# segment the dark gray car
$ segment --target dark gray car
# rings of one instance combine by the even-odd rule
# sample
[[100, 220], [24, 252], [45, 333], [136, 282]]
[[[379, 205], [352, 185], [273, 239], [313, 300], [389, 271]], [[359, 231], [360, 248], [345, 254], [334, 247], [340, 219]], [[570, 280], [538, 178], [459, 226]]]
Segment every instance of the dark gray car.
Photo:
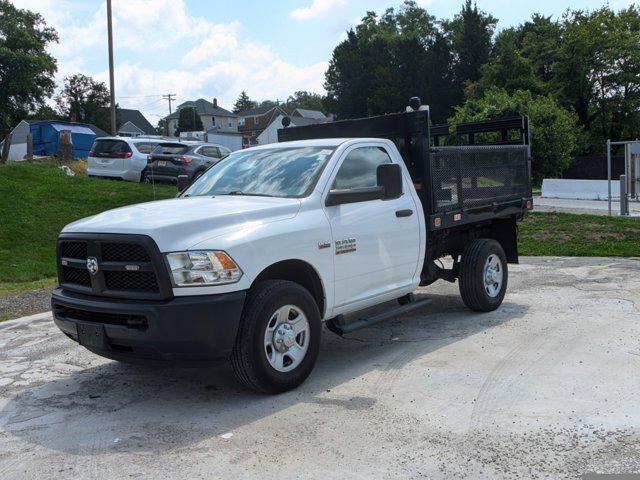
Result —
[[229, 148], [218, 144], [186, 142], [175, 141], [177, 142], [166, 142], [158, 144], [148, 156], [147, 161], [147, 167], [144, 174], [144, 180], [147, 184], [153, 181], [176, 183], [178, 175], [187, 175], [191, 182], [202, 174], [207, 169], [232, 152]]

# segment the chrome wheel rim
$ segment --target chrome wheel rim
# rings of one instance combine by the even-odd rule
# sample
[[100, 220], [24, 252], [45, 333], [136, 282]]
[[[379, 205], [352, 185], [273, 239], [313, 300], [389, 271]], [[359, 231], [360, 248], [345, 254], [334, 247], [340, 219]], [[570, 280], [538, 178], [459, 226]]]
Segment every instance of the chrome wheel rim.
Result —
[[309, 344], [310, 329], [308, 320], [300, 308], [293, 305], [285, 305], [276, 310], [270, 318], [264, 336], [264, 351], [269, 364], [276, 370], [280, 372], [288, 372], [299, 366], [305, 358]]
[[503, 269], [501, 260], [496, 254], [490, 254], [485, 262], [484, 271], [484, 284], [485, 290], [489, 297], [495, 298], [499, 295], [502, 287], [503, 279]]

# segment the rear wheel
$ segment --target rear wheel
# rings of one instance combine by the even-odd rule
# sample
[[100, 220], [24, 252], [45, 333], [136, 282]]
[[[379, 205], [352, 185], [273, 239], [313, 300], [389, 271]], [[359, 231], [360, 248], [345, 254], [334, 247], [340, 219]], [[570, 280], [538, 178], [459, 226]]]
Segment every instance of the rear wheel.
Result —
[[232, 365], [239, 381], [249, 388], [263, 393], [279, 393], [292, 389], [299, 385], [307, 378], [314, 366], [319, 351], [321, 326], [320, 314], [314, 299], [306, 289], [294, 282], [279, 280], [268, 280], [258, 284], [250, 291], [245, 304], [232, 356]]
[[506, 292], [508, 277], [508, 270], [506, 257], [501, 245], [497, 241], [490, 239], [477, 239], [468, 244], [463, 251], [460, 265], [459, 280], [459, 287], [462, 299], [467, 307], [475, 311], [484, 312], [493, 311], [501, 305]]

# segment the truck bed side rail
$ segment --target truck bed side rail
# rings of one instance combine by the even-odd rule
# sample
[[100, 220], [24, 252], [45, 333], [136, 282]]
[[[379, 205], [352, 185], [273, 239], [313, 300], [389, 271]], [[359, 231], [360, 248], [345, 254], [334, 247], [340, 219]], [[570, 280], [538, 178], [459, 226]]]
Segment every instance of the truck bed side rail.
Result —
[[[531, 197], [528, 145], [470, 145], [472, 146], [430, 147], [432, 211], [431, 229], [450, 227], [478, 220], [483, 214], [498, 215], [503, 214], [508, 215], [523, 208], [522, 202]], [[512, 206], [516, 209], [505, 208]]]

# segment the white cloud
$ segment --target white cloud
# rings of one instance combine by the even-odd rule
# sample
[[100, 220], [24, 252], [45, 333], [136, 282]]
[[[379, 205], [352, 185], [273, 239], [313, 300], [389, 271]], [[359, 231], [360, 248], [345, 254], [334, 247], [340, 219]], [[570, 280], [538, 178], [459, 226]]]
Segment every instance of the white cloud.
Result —
[[[183, 0], [113, 0], [116, 97], [122, 107], [140, 109], [154, 125], [160, 116], [168, 114], [168, 105], [160, 96], [167, 93], [178, 94], [175, 105], [190, 99], [205, 98], [211, 101], [215, 96], [223, 107], [230, 108], [242, 89], [246, 90], [253, 99], [284, 99], [296, 90], [323, 91], [324, 73], [327, 67], [326, 62], [297, 65], [286, 61], [269, 45], [252, 39], [240, 22], [214, 23], [191, 14]], [[103, 2], [99, 7], [89, 6], [80, 0], [16, 0], [16, 6], [40, 12], [50, 26], [54, 26], [60, 34], [60, 44], [51, 46], [50, 51], [58, 60], [59, 71], [56, 79], [60, 85], [64, 76], [75, 73], [84, 73], [108, 84], [106, 33], [106, 7]], [[62, 12], [80, 12], [73, 15], [59, 12], [62, 4]]]
[[326, 13], [332, 9], [346, 4], [346, 0], [313, 0], [311, 5], [307, 7], [298, 8], [291, 12], [290, 16], [295, 19], [304, 20], [314, 18]]

